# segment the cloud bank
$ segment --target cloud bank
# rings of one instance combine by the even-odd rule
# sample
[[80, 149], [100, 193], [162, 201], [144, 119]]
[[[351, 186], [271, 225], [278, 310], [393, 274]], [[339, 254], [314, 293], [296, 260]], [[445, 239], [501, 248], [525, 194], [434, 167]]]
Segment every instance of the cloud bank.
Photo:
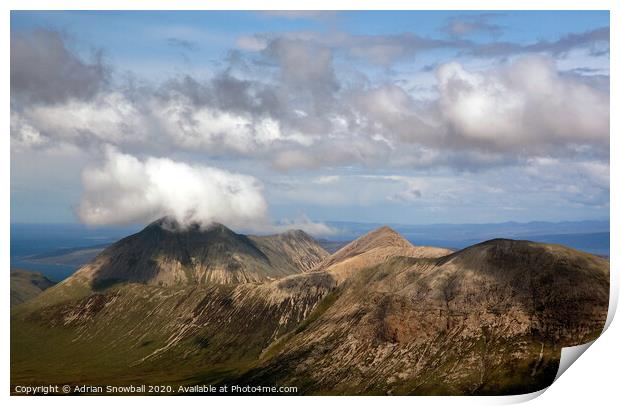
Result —
[[606, 158], [609, 146], [609, 93], [604, 87], [578, 75], [561, 73], [549, 56], [533, 55], [488, 68], [473, 70], [456, 61], [439, 65], [435, 71], [435, 99], [421, 99], [397, 82], [380, 84], [348, 82], [339, 79], [330, 49], [302, 41], [280, 40], [271, 43], [262, 53], [273, 66], [273, 76], [268, 80], [240, 78], [228, 70], [204, 81], [188, 76], [170, 80], [158, 86], [126, 89], [108, 87], [85, 99], [81, 97], [61, 98], [52, 103], [30, 103], [14, 106], [10, 123], [13, 148], [44, 148], [65, 143], [79, 146], [112, 144], [121, 149], [133, 148], [152, 153], [168, 150], [198, 151], [206, 157], [224, 156], [256, 160], [279, 170], [290, 170], [353, 165], [422, 168], [436, 166], [481, 168], [513, 163], [539, 156], [566, 157], [587, 149], [591, 155]]
[[87, 169], [83, 174], [84, 195], [77, 209], [78, 215], [85, 223], [94, 225], [109, 224], [123, 224], [135, 222], [146, 222], [168, 215], [174, 216], [181, 224], [219, 222], [237, 227], [266, 220], [267, 215], [267, 205], [262, 193], [262, 187], [258, 180], [250, 176], [237, 174], [206, 166], [194, 166], [164, 158], [148, 158], [142, 161], [131, 155], [121, 153], [113, 149], [108, 149], [102, 167]]
[[122, 153], [112, 148], [107, 148], [102, 166], [87, 169], [82, 173], [83, 195], [76, 210], [79, 217], [84, 223], [92, 225], [147, 223], [165, 216], [172, 216], [183, 226], [197, 223], [206, 226], [214, 222], [222, 223], [235, 229], [262, 232], [277, 232], [292, 228], [299, 228], [316, 235], [325, 235], [335, 232], [330, 227], [303, 218], [278, 224], [270, 220], [261, 182], [251, 176], [234, 173], [203, 165], [190, 165], [165, 158], [149, 157], [143, 160], [131, 155]]
[[74, 99], [88, 100], [104, 87], [108, 80], [108, 68], [104, 66], [101, 52], [96, 52], [89, 61], [78, 57], [66, 45], [67, 39], [57, 31], [43, 29], [39, 29], [29, 33], [12, 35], [10, 50], [11, 74], [10, 79], [12, 100], [33, 103], [52, 103]]
[[[83, 220], [92, 224], [146, 221], [170, 213], [184, 221], [211, 221], [275, 231], [281, 226], [270, 220], [259, 177], [268, 183], [274, 177], [315, 173], [322, 191], [305, 194], [307, 201], [344, 200], [338, 188], [338, 176], [351, 171], [388, 173], [415, 172], [485, 173], [513, 167], [529, 174], [536, 162], [558, 162], [590, 180], [609, 170], [609, 78], [604, 67], [608, 65], [609, 28], [605, 27], [530, 44], [495, 41], [477, 43], [471, 38], [500, 36], [502, 28], [485, 16], [448, 20], [443, 37], [431, 38], [409, 33], [389, 35], [363, 35], [335, 32], [258, 33], [237, 38], [236, 48], [207, 74], [182, 74], [153, 82], [126, 79], [104, 64], [101, 51], [86, 55], [74, 52], [66, 36], [47, 29], [11, 36], [11, 150], [27, 158], [53, 150], [79, 151], [93, 159], [100, 159], [100, 152], [112, 144], [102, 166], [85, 171], [83, 181], [85, 193], [77, 211]], [[401, 193], [374, 188], [373, 192], [390, 202], [429, 202], [429, 189], [409, 182]], [[158, 174], [163, 167], [185, 181], [177, 186]], [[254, 178], [219, 170], [215, 166], [245, 171], [255, 166]], [[422, 68], [416, 57], [448, 53]], [[301, 228], [330, 232], [301, 217]], [[604, 201], [609, 188], [602, 184], [596, 202]], [[557, 183], [575, 184], [575, 176], [558, 177]], [[535, 171], [539, 177], [530, 184], [542, 184], [544, 171]], [[238, 199], [250, 201], [249, 207], [236, 207]], [[137, 157], [168, 155], [175, 160]], [[186, 52], [200, 52], [199, 48], [183, 47]], [[415, 65], [415, 72], [398, 71]], [[289, 203], [299, 191], [286, 195]], [[557, 189], [557, 195], [573, 192]], [[197, 187], [184, 187], [186, 181]]]
[[463, 144], [480, 142], [485, 148], [498, 150], [507, 153], [511, 151], [525, 151], [532, 155], [546, 154], [553, 155], [562, 149], [567, 150], [576, 145], [598, 145], [606, 150], [609, 140], [609, 95], [580, 81], [558, 74], [551, 59], [540, 57], [527, 57], [497, 71], [485, 72], [470, 72], [457, 63], [450, 63], [440, 66], [437, 72], [440, 92], [440, 104], [442, 117], [452, 130], [456, 140]]

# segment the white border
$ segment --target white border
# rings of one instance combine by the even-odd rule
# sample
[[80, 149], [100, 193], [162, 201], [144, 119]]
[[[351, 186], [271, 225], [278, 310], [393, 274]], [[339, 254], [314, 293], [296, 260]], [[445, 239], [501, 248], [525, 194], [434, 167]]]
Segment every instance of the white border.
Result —
[[[500, 1], [468, 0], [400, 1], [396, 0], [354, 1], [301, 0], [294, 2], [279, 0], [243, 0], [229, 1], [155, 0], [130, 2], [126, 0], [57, 0], [53, 2], [38, 0], [4, 0], [2, 4], [3, 12], [0, 28], [2, 35], [3, 59], [2, 102], [3, 131], [0, 140], [0, 150], [3, 155], [0, 161], [2, 189], [0, 224], [0, 256], [5, 271], [4, 308], [0, 325], [8, 327], [10, 299], [8, 282], [10, 227], [10, 164], [9, 133], [10, 111], [10, 69], [9, 62], [10, 30], [10, 10], [130, 10], [135, 9], [172, 10], [195, 10], [202, 9], [225, 10], [313, 10], [380, 10], [384, 9], [445, 10], [611, 10], [611, 22], [616, 15], [617, 1], [603, 0], [584, 1], [580, 0], [504, 0]], [[317, 400], [323, 403], [332, 404], [352, 402], [369, 405], [386, 401], [403, 404], [500, 404], [520, 402], [536, 397], [532, 404], [608, 404], [617, 397], [617, 367], [619, 359], [620, 331], [616, 322], [595, 342], [583, 357], [546, 391], [535, 394], [512, 397], [402, 397], [387, 398], [365, 397], [323, 397], [319, 399], [312, 397], [276, 397], [228, 398], [183, 397], [180, 401], [196, 404], [234, 402], [249, 402], [263, 404], [314, 404]], [[100, 404], [111, 401], [103, 397], [93, 397], [86, 400], [79, 397], [52, 397], [44, 398], [22, 397], [10, 397], [10, 401], [16, 404], [29, 404], [42, 401], [53, 404], [81, 404], [85, 401]], [[618, 177], [618, 141], [611, 137], [611, 186], [610, 207], [618, 207], [619, 197], [617, 185]], [[10, 372], [9, 353], [9, 331], [5, 327], [1, 336], [3, 353], [2, 377], [6, 390], [1, 396], [8, 397]], [[610, 254], [612, 267], [612, 285], [608, 326], [617, 307], [618, 289], [616, 258], [617, 253], [612, 249]], [[611, 50], [611, 111], [618, 111], [618, 88], [615, 75], [618, 64], [618, 53]], [[130, 403], [147, 401], [152, 404], [168, 404], [172, 399], [163, 397], [151, 397], [147, 399], [132, 397], [117, 397], [113, 402]], [[619, 242], [620, 218], [611, 212], [611, 247], [618, 247]], [[618, 44], [618, 29], [611, 23], [611, 45]], [[611, 135], [616, 132], [618, 120], [611, 114]]]

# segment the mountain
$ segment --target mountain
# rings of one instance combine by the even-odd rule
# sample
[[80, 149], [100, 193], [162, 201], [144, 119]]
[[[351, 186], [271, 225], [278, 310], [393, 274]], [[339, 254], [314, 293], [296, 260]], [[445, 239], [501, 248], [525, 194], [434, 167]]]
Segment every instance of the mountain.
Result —
[[35, 297], [45, 290], [54, 285], [55, 283], [51, 281], [41, 274], [37, 272], [32, 272], [20, 269], [11, 269], [10, 276], [10, 299], [11, 307], [29, 300]]
[[[610, 224], [608, 220], [598, 221], [582, 221], [547, 222], [539, 221], [523, 223], [515, 222], [467, 224], [391, 224], [389, 225], [407, 239], [421, 245], [429, 245], [461, 249], [500, 236], [506, 238], [566, 245], [572, 248], [598, 255], [609, 255], [609, 236]], [[333, 221], [327, 221], [327, 225], [339, 230], [338, 238], [342, 240], [349, 240], [377, 228], [380, 224]]]
[[559, 246], [509, 240], [492, 240], [440, 258], [393, 257], [385, 262], [351, 274], [332, 293], [335, 297], [310, 323], [283, 338], [273, 346], [278, 348], [275, 355], [263, 358], [258, 365], [238, 379], [239, 384], [289, 385], [302, 387], [308, 393], [386, 394], [510, 394], [534, 391], [549, 385], [555, 377], [562, 347], [582, 344], [594, 339], [601, 333], [606, 318], [609, 293], [609, 263], [595, 256]]
[[[136, 226], [128, 227], [89, 227], [73, 224], [21, 224], [11, 223], [11, 267], [27, 269], [40, 272], [52, 280], [60, 281], [73, 274], [76, 269], [89, 262], [106, 247], [124, 236], [137, 232]], [[581, 221], [575, 222], [547, 223], [543, 222], [521, 223], [474, 224], [426, 224], [422, 225], [402, 224], [389, 225], [408, 240], [416, 244], [459, 249], [500, 236], [507, 238], [565, 245], [575, 249], [603, 256], [609, 256], [609, 221]], [[333, 236], [333, 240], [319, 239], [319, 244], [331, 254], [361, 235], [377, 228], [382, 224], [339, 222], [327, 223], [338, 230], [338, 234]]]
[[448, 249], [433, 247], [429, 247], [415, 246], [405, 239], [395, 231], [387, 226], [383, 226], [366, 234], [343, 247], [334, 253], [325, 258], [316, 268], [316, 270], [323, 271], [329, 271], [335, 274], [350, 274], [362, 269], [382, 263], [394, 256], [403, 256], [419, 258], [435, 258], [447, 255], [454, 252]]
[[265, 253], [270, 260], [270, 263], [277, 267], [291, 270], [291, 274], [299, 271], [308, 272], [318, 265], [328, 253], [316, 240], [302, 230], [290, 230], [283, 233], [269, 236], [252, 236], [248, 237]]
[[[562, 346], [582, 344], [599, 336], [605, 322], [609, 293], [609, 261], [562, 246], [510, 240], [492, 240], [456, 252], [412, 245], [388, 227], [375, 230], [320, 261], [311, 239], [297, 232], [268, 237], [243, 237], [217, 224], [214, 229], [168, 230], [164, 223], [127, 238], [148, 241], [157, 248], [133, 253], [124, 239], [115, 244], [117, 251], [108, 252], [106, 262], [124, 266], [122, 275], [133, 277], [128, 283], [102, 285], [93, 291], [80, 284], [84, 269], [64, 283], [11, 311], [11, 384], [75, 383], [88, 384], [199, 384], [280, 385], [297, 386], [300, 394], [507, 394], [534, 391], [549, 385], [555, 376]], [[273, 280], [248, 283], [229, 283], [229, 278], [220, 279], [223, 283], [152, 283], [158, 278], [137, 278], [149, 269], [142, 260], [129, 263], [126, 258], [163, 253], [169, 258], [187, 250], [204, 263], [224, 265], [233, 257], [241, 264], [262, 264], [265, 256], [273, 266], [277, 252], [283, 265], [297, 263], [299, 271]], [[210, 258], [205, 252], [220, 254]]]
[[216, 284], [229, 284], [267, 281], [302, 272], [320, 261], [327, 253], [313, 238], [300, 230], [292, 231], [279, 235], [260, 237], [237, 234], [223, 225], [215, 223], [205, 227], [195, 224], [182, 228], [174, 219], [164, 218], [150, 224], [140, 232], [125, 238], [107, 248], [91, 262], [80, 269], [72, 278], [88, 282], [96, 288], [119, 282], [136, 282], [160, 286]]

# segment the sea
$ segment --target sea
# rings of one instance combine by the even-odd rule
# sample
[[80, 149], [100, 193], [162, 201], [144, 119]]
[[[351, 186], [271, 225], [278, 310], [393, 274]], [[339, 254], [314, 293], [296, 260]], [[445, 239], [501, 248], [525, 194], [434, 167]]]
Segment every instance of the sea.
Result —
[[13, 223], [10, 227], [11, 236], [10, 257], [11, 268], [20, 268], [40, 272], [53, 281], [60, 281], [75, 272], [77, 266], [62, 264], [41, 263], [29, 260], [31, 256], [54, 252], [62, 249], [85, 248], [106, 244], [110, 244], [126, 236], [137, 232], [141, 227], [137, 226], [117, 227], [90, 227], [79, 224], [64, 224], [58, 223], [48, 224]]

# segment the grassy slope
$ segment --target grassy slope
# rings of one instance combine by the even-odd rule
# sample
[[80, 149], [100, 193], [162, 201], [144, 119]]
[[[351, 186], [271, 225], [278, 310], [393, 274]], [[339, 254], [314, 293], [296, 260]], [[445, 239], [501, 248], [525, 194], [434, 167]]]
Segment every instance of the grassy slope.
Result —
[[41, 293], [55, 284], [40, 273], [17, 269], [12, 269], [10, 276], [10, 288], [11, 306], [17, 305], [32, 299]]
[[304, 288], [297, 285], [307, 283], [306, 279], [316, 279], [316, 275], [303, 275], [291, 281], [262, 285], [220, 286], [187, 288], [163, 288], [135, 284], [117, 285], [103, 292], [38, 309], [32, 305], [15, 307], [11, 319], [11, 380], [13, 384], [76, 383], [184, 383], [210, 382], [248, 369], [272, 342], [295, 327], [331, 289], [328, 278], [322, 283], [312, 282], [317, 288], [310, 291], [300, 292]]

